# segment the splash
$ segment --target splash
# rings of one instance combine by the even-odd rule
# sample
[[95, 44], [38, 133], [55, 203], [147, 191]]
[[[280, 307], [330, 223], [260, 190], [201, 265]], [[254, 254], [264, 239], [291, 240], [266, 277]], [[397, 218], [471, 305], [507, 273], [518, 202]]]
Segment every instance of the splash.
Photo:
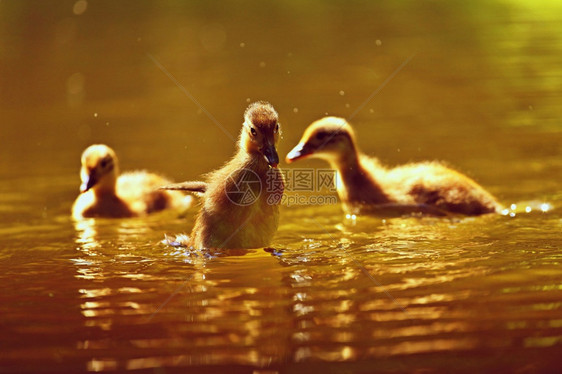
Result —
[[505, 216], [514, 217], [519, 214], [540, 213], [546, 213], [552, 211], [553, 207], [550, 203], [546, 202], [534, 201], [529, 202], [513, 203], [507, 208], [503, 209], [500, 213]]

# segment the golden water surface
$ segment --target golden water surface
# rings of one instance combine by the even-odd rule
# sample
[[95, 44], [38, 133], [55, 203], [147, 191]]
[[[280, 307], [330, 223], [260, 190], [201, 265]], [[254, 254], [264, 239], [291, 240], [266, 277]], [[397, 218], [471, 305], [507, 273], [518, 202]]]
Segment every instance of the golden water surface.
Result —
[[[302, 1], [21, 1], [0, 1], [0, 372], [82, 372], [109, 371], [223, 373], [521, 372], [528, 373], [557, 372], [562, 363], [562, 5], [556, 1], [454, 1], [448, 2]], [[178, 181], [193, 179], [221, 165], [232, 154], [244, 111], [249, 101], [268, 100], [278, 109], [284, 133], [278, 149], [282, 157], [295, 145], [307, 125], [327, 113], [348, 118], [357, 131], [360, 148], [389, 165], [428, 159], [443, 160], [479, 181], [507, 207], [507, 214], [455, 219], [345, 217], [338, 204], [283, 206], [280, 226], [270, 251], [209, 253], [171, 248], [159, 242], [167, 235], [190, 231], [196, 212], [161, 214], [142, 219], [73, 222], [68, 214], [79, 189], [79, 155], [89, 144], [102, 142], [116, 148], [123, 169], [152, 169]], [[323, 162], [303, 161], [290, 166], [296, 168], [327, 168]]]

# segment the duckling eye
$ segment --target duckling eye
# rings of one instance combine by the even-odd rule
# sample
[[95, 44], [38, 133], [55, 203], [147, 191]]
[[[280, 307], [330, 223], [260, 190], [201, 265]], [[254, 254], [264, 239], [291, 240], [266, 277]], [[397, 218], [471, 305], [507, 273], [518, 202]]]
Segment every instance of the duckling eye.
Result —
[[257, 135], [257, 131], [252, 127], [250, 129], [252, 136], [256, 136]]
[[107, 160], [103, 159], [101, 162], [101, 167], [104, 169], [107, 165]]
[[322, 140], [326, 137], [327, 133], [323, 132], [318, 133], [316, 135], [316, 137], [318, 140]]
[[278, 133], [279, 129], [279, 124], [276, 124], [276, 126], [274, 132], [274, 133]]

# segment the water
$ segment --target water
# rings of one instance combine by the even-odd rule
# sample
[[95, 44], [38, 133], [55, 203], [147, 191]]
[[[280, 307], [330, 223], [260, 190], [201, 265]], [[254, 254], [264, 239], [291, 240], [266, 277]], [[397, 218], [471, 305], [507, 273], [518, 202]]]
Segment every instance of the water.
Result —
[[[538, 4], [522, 1], [373, 4], [369, 2], [286, 2], [282, 4], [178, 2], [5, 2], [0, 2], [0, 112], [2, 137], [0, 151], [0, 280], [4, 288], [0, 296], [0, 372], [172, 371], [265, 373], [284, 372], [557, 372], [562, 338], [561, 252], [562, 240], [562, 108], [562, 7], [554, 1]], [[231, 136], [236, 138], [248, 100], [269, 99], [280, 113], [284, 134], [278, 150], [282, 156], [295, 145], [308, 123], [328, 113], [352, 118], [362, 149], [391, 165], [427, 159], [441, 159], [478, 180], [508, 207], [516, 203], [515, 214], [459, 219], [408, 218], [384, 220], [366, 217], [346, 218], [338, 205], [283, 207], [281, 225], [273, 243], [274, 252], [263, 250], [192, 253], [160, 244], [164, 236], [191, 230], [195, 209], [181, 217], [171, 212], [142, 219], [73, 222], [68, 214], [79, 187], [79, 155], [87, 145], [101, 141], [116, 148], [123, 170], [142, 168], [158, 171], [176, 180], [198, 179], [201, 174], [220, 166], [234, 151]], [[322, 162], [305, 161], [293, 167], [326, 168]]]

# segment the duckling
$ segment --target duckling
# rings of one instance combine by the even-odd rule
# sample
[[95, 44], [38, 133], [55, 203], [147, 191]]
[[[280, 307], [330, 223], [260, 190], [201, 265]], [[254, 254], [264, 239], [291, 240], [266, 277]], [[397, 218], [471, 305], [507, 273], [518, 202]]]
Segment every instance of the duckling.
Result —
[[207, 175], [207, 182], [186, 182], [164, 187], [165, 188], [187, 190], [201, 193], [203, 198], [202, 206], [190, 236], [178, 236], [172, 241], [166, 241], [170, 244], [188, 246], [198, 249], [215, 249], [219, 248], [238, 249], [245, 249], [265, 247], [270, 243], [278, 227], [279, 211], [278, 205], [284, 190], [283, 176], [277, 168], [279, 161], [276, 146], [281, 132], [277, 113], [271, 104], [264, 102], [255, 102], [246, 109], [235, 156], [221, 168]]
[[330, 163], [331, 167], [336, 170], [336, 189], [345, 211], [352, 214], [367, 213], [390, 214], [421, 213], [433, 215], [447, 215], [451, 213], [469, 215], [478, 215], [500, 211], [501, 207], [494, 197], [470, 178], [437, 162], [424, 162], [407, 164], [393, 168], [384, 167], [376, 158], [368, 157], [358, 149], [354, 132], [351, 126], [345, 119], [336, 117], [326, 117], [312, 123], [305, 131], [299, 143], [287, 155], [285, 160], [289, 163], [308, 157], [322, 159]]
[[80, 171], [82, 183], [80, 187], [81, 193], [74, 202], [72, 209], [72, 216], [76, 219], [91, 217], [108, 217], [115, 218], [139, 216], [169, 208], [186, 208], [191, 204], [192, 196], [185, 196], [180, 192], [156, 190], [160, 185], [171, 182], [165, 178], [155, 174], [142, 171], [128, 172], [120, 175], [117, 156], [109, 146], [97, 144], [88, 147], [83, 153], [81, 159], [82, 166]]

